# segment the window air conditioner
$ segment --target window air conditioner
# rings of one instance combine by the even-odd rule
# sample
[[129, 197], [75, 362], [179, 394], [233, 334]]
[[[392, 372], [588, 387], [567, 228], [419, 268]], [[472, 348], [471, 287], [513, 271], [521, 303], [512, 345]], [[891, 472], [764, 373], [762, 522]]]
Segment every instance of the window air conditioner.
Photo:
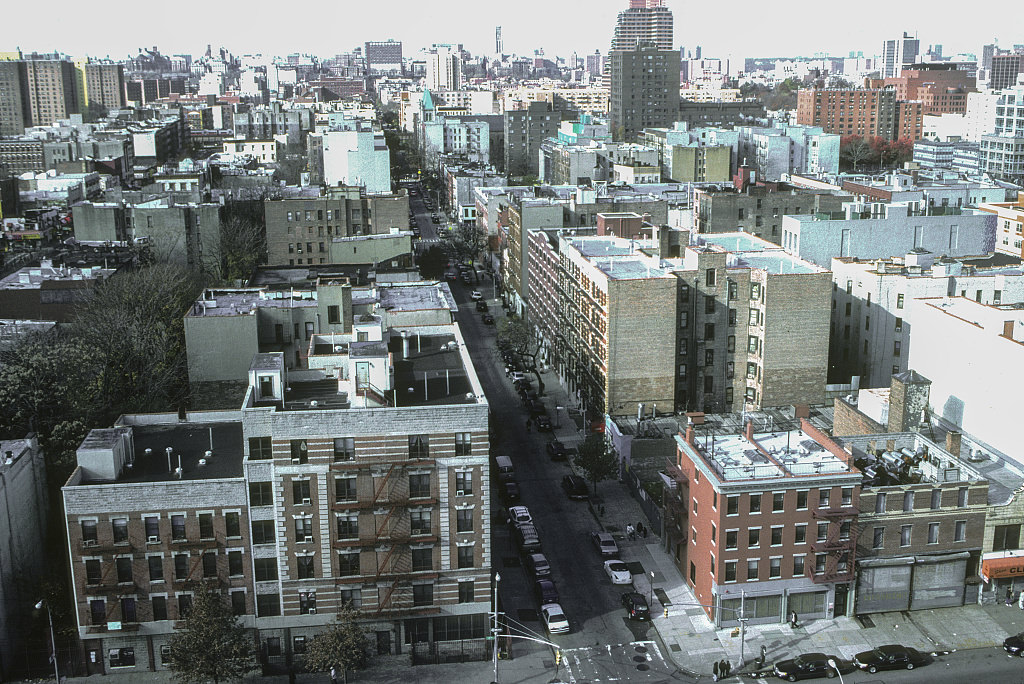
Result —
[[96, 546], [98, 545], [98, 541], [94, 539], [90, 539], [88, 540], [83, 540], [83, 546]]
[[291, 461], [294, 464], [298, 464], [300, 463], [300, 459], [298, 458], [292, 458]]
[[302, 500], [302, 504], [307, 505], [311, 503], [311, 499], [309, 498], [303, 498]]
[[154, 535], [148, 537], [148, 543], [155, 543], [159, 542], [159, 536]]
[[457, 490], [456, 492], [456, 496], [465, 496], [466, 494], [467, 493], [463, 490]]

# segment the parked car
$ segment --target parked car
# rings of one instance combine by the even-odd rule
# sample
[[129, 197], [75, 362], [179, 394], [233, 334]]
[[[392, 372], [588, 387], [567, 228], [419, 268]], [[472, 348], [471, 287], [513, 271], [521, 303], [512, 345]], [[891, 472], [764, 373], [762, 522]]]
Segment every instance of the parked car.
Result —
[[773, 669], [776, 676], [794, 682], [800, 679], [823, 677], [835, 677], [837, 673], [836, 669], [829, 664], [829, 660], [834, 660], [838, 665], [840, 661], [836, 656], [822, 653], [805, 653], [794, 658], [781, 661], [776, 663]]
[[583, 478], [577, 475], [565, 475], [562, 480], [562, 486], [569, 499], [585, 500], [589, 498], [589, 490]]
[[487, 312], [489, 307], [485, 300], [480, 299], [476, 301], [475, 309], [479, 312]]
[[536, 422], [538, 431], [543, 431], [550, 432], [553, 430], [553, 426], [549, 417], [545, 414], [546, 415], [540, 415], [536, 418]]
[[619, 549], [611, 534], [607, 532], [592, 532], [591, 537], [595, 547], [602, 556], [608, 558], [613, 558], [619, 556]]
[[503, 499], [506, 503], [513, 503], [520, 500], [520, 493], [518, 483], [509, 481], [502, 483], [500, 492]]
[[517, 526], [519, 525], [533, 522], [532, 517], [527, 507], [522, 505], [517, 505], [509, 508], [508, 511], [509, 523]]
[[538, 553], [526, 555], [524, 560], [524, 564], [528, 572], [532, 575], [535, 580], [550, 577], [551, 573], [551, 568], [549, 562], [544, 554]]
[[558, 593], [556, 588], [554, 582], [549, 579], [541, 579], [534, 582], [534, 591], [538, 601], [542, 605], [558, 603], [559, 599]]
[[516, 526], [515, 531], [515, 537], [520, 550], [524, 553], [538, 553], [541, 549], [541, 545], [538, 533], [535, 526], [531, 523], [527, 523]]
[[898, 669], [911, 669], [926, 662], [925, 656], [915, 649], [896, 644], [878, 646], [871, 650], [856, 654], [853, 661], [854, 665], [873, 674], [879, 670]]
[[495, 321], [494, 316], [488, 313], [484, 313], [481, 319], [485, 325], [493, 325]]
[[509, 375], [510, 379], [515, 383], [525, 378], [525, 375], [521, 372], [516, 371], [512, 371]]
[[549, 634], [566, 633], [570, 631], [568, 620], [561, 607], [558, 603], [550, 603], [542, 605], [541, 610], [542, 619]]
[[570, 451], [558, 440], [553, 440], [547, 444], [546, 448], [548, 453], [553, 461], [566, 461]]
[[619, 560], [608, 560], [604, 562], [604, 569], [613, 584], [624, 585], [632, 583], [632, 575], [625, 563]]
[[1003, 643], [1003, 647], [1006, 652], [1011, 655], [1016, 655], [1020, 657], [1024, 657], [1024, 631], [1006, 638]]
[[456, 273], [454, 272], [449, 272], [447, 273], [446, 274], [446, 279], [450, 282], [454, 282], [456, 281], [458, 277]]
[[638, 620], [650, 620], [650, 610], [646, 599], [643, 594], [634, 591], [621, 594], [621, 602], [626, 611], [628, 618]]

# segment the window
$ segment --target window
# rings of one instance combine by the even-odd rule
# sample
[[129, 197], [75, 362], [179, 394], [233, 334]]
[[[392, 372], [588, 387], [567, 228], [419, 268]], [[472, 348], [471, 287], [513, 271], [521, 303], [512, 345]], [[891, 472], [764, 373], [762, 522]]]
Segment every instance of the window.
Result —
[[155, 542], [159, 540], [159, 518], [155, 516], [148, 516], [144, 518], [144, 524], [147, 540]]
[[715, 336], [715, 327], [713, 323], [706, 323], [704, 327], [704, 340], [713, 340]]
[[130, 557], [120, 557], [115, 559], [115, 563], [118, 583], [130, 583], [133, 581], [132, 560]]
[[337, 531], [337, 535], [339, 539], [355, 539], [359, 537], [358, 520], [358, 513], [345, 513], [338, 515], [336, 519]]
[[202, 513], [198, 514], [199, 522], [200, 539], [210, 539], [214, 538], [213, 514], [209, 513]]
[[806, 510], [807, 506], [808, 492], [806, 491], [797, 491], [797, 510]]
[[824, 574], [826, 566], [826, 554], [822, 553], [817, 553], [819, 554], [815, 554], [815, 566], [814, 571], [816, 575]]
[[928, 544], [937, 544], [939, 539], [939, 523], [935, 522], [929, 523], [928, 532]]
[[85, 560], [86, 578], [87, 585], [95, 585], [100, 583], [102, 578], [101, 563], [99, 560], [95, 559]]
[[957, 506], [961, 508], [966, 507], [968, 502], [968, 487], [960, 487], [958, 490]]
[[178, 594], [178, 610], [179, 618], [182, 619], [186, 618], [191, 612], [193, 601], [193, 596], [190, 594]]
[[714, 366], [714, 350], [708, 348], [705, 352], [705, 366]]
[[93, 625], [103, 625], [106, 621], [106, 612], [105, 601], [102, 599], [94, 599], [90, 601], [91, 621]]
[[794, 544], [802, 544], [806, 542], [806, 532], [807, 524], [798, 524], [794, 526]]
[[904, 294], [898, 294], [897, 297], [896, 308], [899, 309], [903, 309], [904, 307]]
[[893, 344], [893, 357], [897, 357], [901, 356], [901, 341], [897, 340]]
[[739, 496], [735, 495], [731, 495], [727, 497], [727, 515], [738, 515], [739, 501]]
[[354, 438], [350, 437], [336, 438], [333, 440], [334, 448], [334, 462], [351, 461], [355, 459]]
[[773, 494], [773, 506], [772, 508], [773, 512], [780, 512], [784, 510], [784, 492], [777, 492]]
[[727, 352], [731, 353], [735, 353], [735, 339], [736, 339], [734, 335], [729, 335], [727, 338]]
[[336, 305], [328, 305], [328, 324], [340, 324], [340, 306]]
[[758, 548], [760, 541], [760, 528], [749, 528], [748, 531], [748, 548]]
[[882, 493], [877, 493], [875, 500], [875, 506], [874, 513], [885, 513], [886, 509], [886, 495]]
[[276, 558], [255, 558], [253, 562], [255, 579], [257, 582], [264, 581], [274, 581], [278, 579], [277, 562]]
[[771, 527], [771, 546], [779, 546], [782, 544], [783, 536], [783, 526]]
[[470, 471], [456, 471], [456, 491], [462, 491], [464, 495], [469, 495], [473, 493], [473, 473]]
[[825, 508], [829, 507], [830, 503], [830, 499], [831, 489], [820, 489], [819, 492], [819, 508]]
[[966, 521], [956, 521], [955, 523], [954, 542], [962, 542], [966, 540]]
[[461, 569], [474, 567], [474, 546], [457, 546], [457, 567]]
[[113, 540], [115, 544], [128, 542], [128, 522], [126, 518], [116, 518], [111, 521], [112, 524]]
[[713, 393], [714, 389], [714, 376], [709, 374], [704, 376], [704, 393], [709, 394]]
[[455, 456], [467, 456], [471, 455], [471, 433], [465, 432], [463, 433], [455, 433]]
[[250, 506], [264, 506], [273, 505], [272, 484], [268, 480], [267, 482], [250, 482], [249, 487]]
[[901, 535], [901, 541], [900, 545], [905, 547], [911, 545], [912, 535], [912, 525], [902, 525], [900, 529]]
[[781, 577], [781, 557], [773, 557], [775, 558], [770, 558], [769, 573], [769, 578], [776, 578]]
[[151, 607], [154, 621], [164, 620], [168, 620], [167, 605], [167, 600], [166, 596], [151, 596]]
[[429, 458], [429, 439], [427, 435], [411, 435], [409, 438], [409, 459], [424, 459]]
[[358, 610], [361, 606], [361, 590], [357, 588], [355, 589], [341, 589], [338, 591], [341, 605], [349, 605]]
[[692, 501], [693, 514], [696, 516], [698, 515], [698, 502], [696, 498], [695, 497]]
[[272, 458], [272, 443], [270, 437], [257, 437], [248, 439], [249, 447], [249, 458], [252, 460], [263, 460]]
[[[427, 474], [411, 474], [409, 477], [410, 498], [422, 498], [430, 496], [430, 476]], [[457, 488], [459, 485], [459, 477], [460, 473], [456, 472]], [[473, 482], [470, 476], [468, 485]], [[465, 482], [460, 484], [466, 484]]]
[[160, 582], [164, 580], [163, 559], [161, 556], [149, 556], [147, 560], [150, 582]]
[[202, 553], [202, 558], [203, 578], [213, 578], [217, 576], [217, 554], [212, 552]]
[[732, 327], [736, 326], [737, 316], [737, 310], [731, 307], [728, 311], [728, 325]]
[[292, 481], [293, 499], [293, 504], [297, 505], [310, 504], [310, 480], [302, 479], [297, 479]]
[[756, 514], [761, 512], [761, 494], [749, 494], [749, 512], [752, 514]]
[[727, 550], [733, 550], [737, 549], [738, 541], [737, 539], [738, 535], [738, 530], [727, 530], [726, 533], [725, 545]]
[[750, 300], [760, 300], [760, 283], [750, 283]]
[[335, 479], [335, 494], [336, 500], [340, 502], [355, 501], [357, 497], [356, 482], [356, 477], [353, 476], [349, 477], [339, 477]]
[[231, 538], [236, 538], [241, 536], [240, 529], [240, 514], [236, 511], [232, 511], [230, 512], [225, 512], [224, 516], [226, 533], [226, 537]]
[[939, 489], [933, 489], [931, 493], [931, 497], [930, 506], [932, 510], [940, 509], [941, 505], [942, 491]]
[[705, 276], [706, 286], [711, 287], [715, 286], [716, 282], [716, 273], [714, 269], [708, 269]]
[[747, 362], [747, 368], [746, 377], [749, 379], [757, 379], [757, 372], [758, 368], [757, 364], [752, 362]]
[[177, 541], [182, 541], [186, 539], [185, 516], [180, 514], [176, 515], [171, 515], [172, 540]]
[[290, 445], [290, 451], [292, 462], [303, 464], [308, 462], [308, 446], [306, 440], [291, 440]]
[[227, 553], [228, 559], [228, 568], [229, 576], [239, 576], [243, 575], [243, 552], [240, 550], [232, 550]]
[[715, 297], [712, 295], [705, 295], [705, 314], [714, 314], [715, 310]]
[[738, 284], [733, 281], [728, 281], [728, 300], [734, 300], [738, 298]]
[[295, 538], [297, 543], [313, 542], [312, 529], [312, 520], [311, 516], [306, 516], [304, 517], [299, 517], [294, 519], [295, 527]]
[[912, 491], [904, 492], [903, 499], [903, 511], [908, 512], [913, 511], [914, 507], [914, 495]]
[[310, 579], [315, 577], [315, 571], [314, 556], [311, 554], [307, 555], [296, 555], [297, 569], [297, 579]]
[[426, 606], [433, 605], [433, 586], [430, 584], [413, 585], [413, 606]]
[[827, 540], [828, 535], [829, 523], [827, 522], [818, 522], [817, 525], [817, 541], [821, 542]]
[[733, 560], [728, 560], [730, 561], [725, 561], [725, 582], [736, 582], [736, 577], [737, 561]]
[[884, 545], [884, 535], [885, 527], [873, 527], [873, 534], [872, 549], [882, 549]]
[[188, 554], [175, 554], [173, 558], [174, 562], [174, 568], [175, 580], [186, 580], [189, 574], [188, 559]]
[[747, 580], [754, 580], [758, 579], [759, 559], [747, 559]]
[[458, 509], [456, 512], [457, 532], [472, 532], [474, 528], [473, 509], [468, 508], [466, 509]]
[[273, 544], [275, 540], [274, 522], [271, 520], [255, 520], [251, 522], [252, 532], [252, 544]]
[[895, 332], [897, 333], [901, 333], [902, 331], [903, 323], [903, 319], [898, 317], [895, 320]]
[[801, 576], [805, 574], [805, 558], [803, 555], [793, 556], [793, 576]]
[[759, 321], [759, 311], [755, 308], [750, 308], [748, 315], [748, 326], [757, 326]]
[[412, 571], [428, 571], [433, 569], [433, 548], [413, 548], [411, 552], [412, 560]]
[[[351, 576], [360, 574], [360, 556], [359, 552], [343, 552], [338, 554], [338, 566], [337, 571], [339, 576]], [[415, 552], [413, 555], [414, 562], [413, 567], [415, 571]]]

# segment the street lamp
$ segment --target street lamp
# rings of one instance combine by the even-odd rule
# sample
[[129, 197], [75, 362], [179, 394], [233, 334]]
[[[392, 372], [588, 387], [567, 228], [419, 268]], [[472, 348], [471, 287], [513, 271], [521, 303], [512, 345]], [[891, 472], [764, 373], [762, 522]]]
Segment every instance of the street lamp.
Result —
[[843, 678], [837, 662], [834, 658], [829, 658], [827, 662], [829, 666], [833, 668], [839, 676], [840, 684], [844, 684]]
[[500, 573], [496, 572], [494, 580], [494, 619], [492, 631], [494, 641], [492, 649], [493, 661], [493, 680], [492, 684], [498, 684], [498, 650], [499, 646], [498, 639], [499, 632], [498, 619], [498, 589], [501, 578]]
[[51, 641], [51, 657], [53, 662], [55, 675], [55, 681], [59, 684], [60, 680], [57, 658], [52, 616], [49, 603], [44, 599], [42, 599], [35, 604], [35, 610], [40, 610], [45, 605], [47, 611]]
[[560, 410], [566, 408], [562, 406], [555, 406], [555, 427], [556, 429], [560, 427], [560, 423], [559, 414]]
[[649, 602], [649, 609], [653, 608], [653, 584], [655, 575], [654, 571], [650, 571], [650, 589], [649, 593], [650, 597]]

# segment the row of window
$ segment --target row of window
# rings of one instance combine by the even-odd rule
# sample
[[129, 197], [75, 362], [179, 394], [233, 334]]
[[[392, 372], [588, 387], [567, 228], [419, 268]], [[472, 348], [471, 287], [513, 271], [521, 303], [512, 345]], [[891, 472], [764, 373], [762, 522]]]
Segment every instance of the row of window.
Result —
[[[902, 495], [902, 506], [901, 510], [904, 512], [912, 512], [915, 508], [915, 499], [916, 493], [913, 491], [905, 491]], [[887, 500], [897, 495], [891, 494], [880, 493], [876, 495], [874, 513], [885, 513], [887, 509]], [[942, 507], [943, 489], [932, 489], [930, 493], [929, 502], [929, 509], [936, 510]], [[956, 508], [965, 508], [968, 504], [968, 487], [959, 487], [957, 491]]]
[[[251, 481], [249, 485], [249, 500], [251, 506], [274, 506], [273, 483], [269, 481]], [[353, 475], [335, 477], [335, 500], [340, 503], [357, 501], [357, 477]], [[431, 474], [427, 473], [408, 474], [409, 498], [429, 498], [431, 494]], [[304, 505], [310, 502], [310, 480], [298, 479], [292, 481], [292, 496], [294, 505]], [[474, 494], [474, 471], [455, 471], [455, 489], [464, 496]]]
[[[253, 437], [248, 439], [250, 460], [264, 460], [273, 458], [272, 437]], [[409, 459], [430, 459], [430, 435], [420, 434], [408, 436]], [[354, 437], [342, 437], [333, 439], [333, 461], [337, 462], [354, 460], [356, 456]], [[296, 463], [308, 463], [309, 442], [304, 439], [290, 440], [290, 453], [292, 461]], [[455, 433], [455, 456], [470, 456], [472, 451], [471, 432]], [[312, 335], [312, 328], [308, 327], [307, 336]], [[307, 326], [312, 326], [309, 322]]]
[[[319, 210], [290, 211], [286, 212], [286, 219], [288, 222], [297, 221], [325, 221], [324, 210]], [[345, 211], [340, 209], [334, 210], [328, 209], [326, 212], [326, 221], [343, 220], [345, 217]], [[355, 208], [351, 210], [351, 215], [353, 219], [361, 219], [363, 210]], [[367, 207], [366, 212], [367, 217], [371, 217], [371, 210]]]
[[[762, 541], [762, 528], [758, 527], [747, 528], [746, 541], [746, 549], [761, 549]], [[738, 550], [738, 545], [740, 529], [725, 530], [724, 550]], [[784, 542], [784, 534], [785, 526], [771, 526], [770, 531], [770, 546], [782, 546]], [[807, 523], [793, 525], [793, 544], [806, 544]], [[817, 542], [828, 541], [831, 522], [817, 522]], [[850, 539], [852, 522], [848, 520], [839, 523], [838, 536], [839, 540], [845, 541]], [[711, 530], [711, 542], [717, 545], [717, 527], [712, 523]], [[693, 544], [697, 544], [697, 530], [693, 526], [691, 540]]]
[[[129, 584], [135, 582], [135, 563], [131, 556], [116, 557], [113, 563], [103, 563], [100, 559], [90, 558], [84, 561], [87, 585], [111, 584], [116, 579], [117, 584]], [[214, 552], [206, 552], [201, 555], [198, 562], [191, 562], [189, 554], [184, 553], [172, 555], [173, 574], [172, 578], [176, 581], [183, 581], [218, 577], [218, 554]], [[146, 557], [149, 583], [165, 582], [167, 578], [165, 574], [165, 557], [161, 555], [151, 555]], [[228, 576], [243, 576], [243, 552], [239, 550], [229, 550], [227, 554]]]
[[[910, 547], [913, 542], [913, 524], [900, 525], [900, 547]], [[927, 544], [938, 544], [940, 539], [941, 523], [937, 522], [928, 523], [927, 532]], [[966, 542], [966, 521], [954, 521], [953, 530], [953, 542]], [[872, 549], [883, 549], [885, 544], [885, 527], [875, 527], [873, 530]]]
[[[756, 581], [764, 577], [761, 568], [761, 559], [747, 559], [745, 581]], [[792, 557], [791, 577], [800, 577], [806, 575], [806, 555], [796, 555]], [[729, 560], [724, 562], [724, 583], [738, 582], [737, 571], [739, 561]], [[783, 557], [774, 557], [769, 559], [767, 579], [781, 578]], [[813, 556], [814, 566], [813, 570], [815, 575], [821, 575], [825, 573], [826, 569], [827, 554], [819, 553]], [[846, 571], [849, 561], [840, 559], [837, 572], [842, 573]], [[714, 574], [715, 562], [714, 554], [712, 557], [712, 574]]]
[[[130, 544], [129, 520], [126, 516], [110, 519], [111, 538], [114, 544]], [[223, 512], [224, 527], [223, 532], [226, 538], [241, 538], [240, 512], [236, 511]], [[148, 543], [157, 543], [161, 541], [160, 524], [160, 516], [144, 516], [142, 530]], [[199, 539], [216, 539], [216, 533], [213, 513], [197, 513]], [[170, 529], [172, 541], [186, 541], [188, 538], [185, 513], [170, 515]], [[95, 519], [84, 519], [80, 521], [83, 544], [94, 545], [99, 542], [99, 521]]]
[[[336, 528], [338, 539], [359, 539], [358, 513], [350, 512], [336, 514]], [[253, 520], [252, 525], [252, 544], [257, 545], [272, 544], [276, 543], [275, 520]], [[430, 510], [410, 511], [410, 535], [429, 535], [432, 531], [432, 515]], [[295, 540], [298, 544], [313, 542], [313, 517], [309, 515], [294, 518]], [[460, 508], [455, 511], [456, 532], [463, 533], [473, 532], [475, 528], [474, 508]]]
[[[745, 496], [747, 500], [746, 513], [751, 514], [760, 514], [762, 510], [762, 500], [764, 495], [760, 493], [751, 493], [743, 495], [731, 495], [727, 497], [727, 515], [740, 515], [740, 499]], [[773, 492], [771, 496], [771, 512], [778, 513], [786, 510], [786, 492]], [[822, 488], [817, 491], [817, 508], [829, 508], [832, 504], [832, 488]], [[797, 490], [796, 495], [796, 510], [807, 510], [809, 506], [809, 490]], [[841, 488], [840, 505], [845, 507], [852, 506], [853, 492], [853, 487]], [[713, 493], [713, 508], [717, 509], [718, 501], [718, 492]], [[693, 499], [693, 506], [694, 514], [697, 515], [697, 500]]]

